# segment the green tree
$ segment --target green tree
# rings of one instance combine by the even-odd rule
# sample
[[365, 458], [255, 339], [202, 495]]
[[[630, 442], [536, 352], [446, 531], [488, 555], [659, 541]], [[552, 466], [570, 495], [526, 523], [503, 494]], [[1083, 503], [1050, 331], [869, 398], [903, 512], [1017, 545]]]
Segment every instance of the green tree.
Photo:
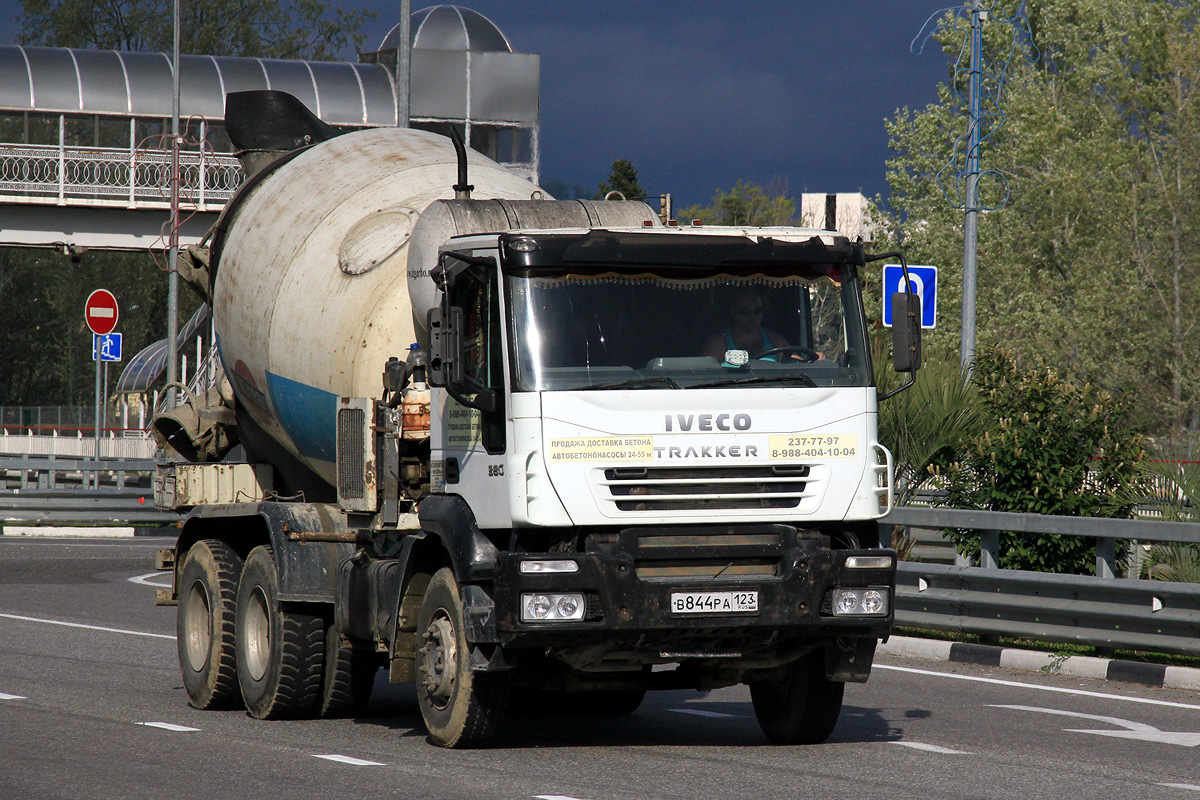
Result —
[[[978, 389], [980, 408], [995, 421], [984, 433], [962, 443], [957, 459], [938, 472], [948, 491], [943, 502], [950, 507], [1042, 514], [1099, 517], [1130, 517], [1133, 507], [1131, 501], [1142, 481], [1142, 439], [1126, 425], [1130, 406], [1087, 384], [1080, 386], [1062, 378], [1052, 367], [1020, 368], [1004, 350], [988, 348], [977, 354], [972, 379]], [[1003, 568], [1088, 574], [1094, 566], [1095, 543], [1087, 538], [1001, 533], [1000, 563]], [[978, 554], [979, 533], [961, 531], [950, 534], [963, 554]]]
[[[879, 408], [879, 439], [893, 454], [895, 467], [896, 505], [907, 505], [924, 489], [934, 482], [939, 472], [961, 457], [964, 445], [992, 430], [995, 424], [990, 414], [984, 412], [976, 386], [961, 372], [957, 359], [937, 359], [925, 363], [915, 376], [912, 387], [881, 402]], [[881, 393], [901, 386], [901, 376], [892, 370], [891, 358], [883, 339], [879, 336], [874, 343], [874, 365], [876, 382]]]
[[677, 213], [680, 219], [691, 220], [698, 219], [706, 224], [748, 226], [771, 226], [792, 224], [796, 214], [795, 203], [783, 190], [772, 191], [759, 185], [745, 181], [738, 181], [731, 191], [718, 190], [709, 206], [693, 205]]
[[[1200, 299], [1200, 257], [1192, 243], [1200, 240], [1200, 116], [1196, 108], [1200, 83], [1200, 43], [1195, 4], [1143, 0], [1115, 5], [1096, 0], [1029, 0], [1030, 27], [1042, 57], [1035, 63], [1011, 61], [1000, 105], [1006, 124], [986, 140], [982, 153], [984, 167], [1000, 173], [983, 181], [984, 203], [1002, 207], [980, 215], [978, 337], [981, 347], [1002, 343], [1019, 363], [1047, 362], [1072, 381], [1094, 384], [1116, 395], [1140, 397], [1129, 422], [1156, 434], [1156, 447], [1178, 440], [1200, 441], [1200, 332], [1191, 326], [1191, 309]], [[889, 161], [891, 230], [906, 247], [911, 261], [941, 265], [942, 307], [958, 308], [961, 272], [963, 215], [942, 190], [955, 139], [965, 131], [965, 111], [949, 83], [939, 88], [939, 101], [921, 110], [901, 109], [886, 125], [896, 156]], [[957, 315], [949, 315], [927, 339], [932, 352], [958, 350]], [[1012, 42], [1007, 27], [986, 26], [984, 47], [1000, 62]], [[941, 39], [946, 52], [958, 54], [962, 32]]]
[[611, 172], [608, 178], [599, 184], [595, 199], [603, 199], [612, 191], [620, 192], [627, 201], [644, 201], [648, 195], [639, 182], [637, 171], [632, 162], [626, 159], [618, 159], [613, 162]]
[[[363, 40], [362, 25], [375, 16], [373, 12], [332, 8], [320, 0], [181, 0], [181, 51], [188, 53], [319, 60], [335, 60], [349, 45], [358, 49]], [[171, 51], [173, 15], [171, 0], [115, 0], [101, 4], [88, 0], [20, 0], [23, 10], [20, 40], [23, 44], [136, 51]]]

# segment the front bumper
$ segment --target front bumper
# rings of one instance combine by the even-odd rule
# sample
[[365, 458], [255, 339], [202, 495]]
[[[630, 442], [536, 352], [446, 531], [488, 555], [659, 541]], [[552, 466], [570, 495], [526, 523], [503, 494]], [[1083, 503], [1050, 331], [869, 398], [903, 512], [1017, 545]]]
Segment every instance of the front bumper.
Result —
[[[805, 639], [817, 643], [843, 638], [881, 638], [890, 632], [894, 618], [895, 554], [890, 550], [833, 550], [819, 533], [779, 524], [763, 525], [632, 528], [588, 537], [586, 553], [502, 553], [497, 563], [494, 581], [496, 628], [500, 644], [510, 647], [576, 648], [599, 645], [660, 653], [664, 659], [677, 652], [699, 655], [706, 650], [733, 648], [745, 652], [779, 647], [784, 642]], [[738, 613], [675, 613], [670, 605], [672, 592], [746, 592], [758, 591], [758, 610]], [[526, 622], [521, 619], [522, 594], [583, 593], [588, 611], [580, 621]], [[835, 617], [829, 604], [830, 591], [838, 586], [887, 590], [888, 612], [880, 616]], [[520, 562], [531, 559], [572, 560], [579, 566], [573, 573], [521, 574]], [[888, 556], [888, 567], [852, 568], [845, 564], [849, 556]]]

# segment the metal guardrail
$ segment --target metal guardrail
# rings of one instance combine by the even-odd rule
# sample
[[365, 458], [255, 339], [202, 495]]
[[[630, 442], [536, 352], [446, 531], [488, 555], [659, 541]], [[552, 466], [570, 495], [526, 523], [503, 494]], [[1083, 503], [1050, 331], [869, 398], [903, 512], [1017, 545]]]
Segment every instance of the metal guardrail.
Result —
[[[977, 530], [981, 533], [981, 567], [902, 562], [898, 565], [896, 619], [899, 625], [989, 636], [1007, 636], [1096, 646], [1200, 655], [1200, 585], [1116, 577], [1116, 540], [1200, 544], [1200, 524], [1055, 516], [983, 511], [907, 507], [894, 509], [880, 524], [944, 529], [949, 528]], [[999, 569], [999, 531], [1092, 537], [1097, 540], [1096, 577]]]
[[178, 521], [178, 515], [155, 509], [151, 479], [155, 468], [154, 460], [93, 460], [14, 457], [0, 457], [0, 524], [53, 525], [70, 525], [74, 524], [143, 526], [167, 524]]

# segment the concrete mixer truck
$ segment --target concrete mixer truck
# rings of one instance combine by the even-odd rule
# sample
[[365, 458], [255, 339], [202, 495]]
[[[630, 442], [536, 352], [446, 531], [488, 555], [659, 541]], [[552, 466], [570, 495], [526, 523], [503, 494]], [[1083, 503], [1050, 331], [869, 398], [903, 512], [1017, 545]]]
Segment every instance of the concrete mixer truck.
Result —
[[[156, 475], [156, 502], [183, 514], [176, 546], [159, 557], [175, 578], [158, 602], [178, 605], [178, 654], [188, 702], [201, 709], [243, 706], [256, 718], [344, 716], [364, 707], [381, 668], [392, 683], [412, 683], [432, 743], [468, 748], [489, 739], [510, 707], [582, 714], [634, 712], [649, 689], [705, 690], [747, 683], [757, 720], [772, 743], [816, 743], [828, 738], [839, 716], [845, 683], [867, 680], [877, 642], [893, 624], [895, 552], [880, 545], [876, 522], [892, 505], [892, 456], [877, 440], [877, 401], [860, 281], [873, 256], [834, 231], [677, 225], [638, 201], [556, 201], [456, 139], [413, 129], [333, 130], [285, 94], [230, 95], [226, 125], [251, 174], [202, 244], [188, 249], [179, 269], [211, 306], [220, 365], [213, 386], [153, 420], [165, 456]], [[912, 373], [920, 363], [916, 296], [897, 295], [894, 368]]]

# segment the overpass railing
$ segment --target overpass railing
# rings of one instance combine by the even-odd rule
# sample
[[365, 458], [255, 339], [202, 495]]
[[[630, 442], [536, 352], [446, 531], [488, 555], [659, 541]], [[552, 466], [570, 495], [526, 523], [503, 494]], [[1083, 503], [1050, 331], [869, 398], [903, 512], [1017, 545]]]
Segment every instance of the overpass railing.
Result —
[[[1139, 579], [1136, 572], [1118, 579], [1117, 541], [1149, 542], [1200, 545], [1200, 523], [1088, 518], [937, 508], [900, 507], [879, 522], [885, 537], [893, 526], [979, 531], [982, 542], [979, 566], [900, 562], [897, 569], [896, 622], [903, 626], [981, 635], [986, 637], [1007, 636], [1052, 642], [1084, 644], [1106, 649], [1130, 649], [1200, 656], [1200, 584]], [[1000, 531], [1088, 537], [1096, 540], [1096, 575], [1087, 576], [1000, 569], [999, 536]]]
[[[113, 149], [93, 147], [16, 144], [0, 144], [0, 199], [30, 203], [115, 206], [129, 208], [170, 208], [171, 152], [164, 150]], [[203, 210], [223, 206], [245, 178], [240, 165], [233, 155], [188, 150], [180, 152], [180, 202]]]

